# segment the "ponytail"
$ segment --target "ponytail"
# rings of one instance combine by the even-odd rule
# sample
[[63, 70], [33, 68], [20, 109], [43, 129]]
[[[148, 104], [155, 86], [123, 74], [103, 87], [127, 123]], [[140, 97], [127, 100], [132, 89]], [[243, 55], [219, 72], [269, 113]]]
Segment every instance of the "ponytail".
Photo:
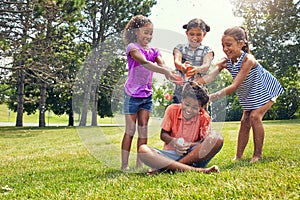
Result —
[[249, 53], [250, 53], [249, 43], [249, 39], [247, 38], [249, 38], [246, 30], [244, 27], [240, 26], [240, 29], [242, 29], [244, 33], [244, 39], [243, 40], [245, 44], [244, 45], [242, 48], [243, 51]]
[[226, 30], [225, 29], [224, 35], [233, 37], [237, 41], [244, 41], [244, 46], [242, 48], [243, 51], [249, 53], [250, 53], [249, 42], [248, 36], [247, 32], [245, 28], [241, 26], [237, 26], [230, 28]]

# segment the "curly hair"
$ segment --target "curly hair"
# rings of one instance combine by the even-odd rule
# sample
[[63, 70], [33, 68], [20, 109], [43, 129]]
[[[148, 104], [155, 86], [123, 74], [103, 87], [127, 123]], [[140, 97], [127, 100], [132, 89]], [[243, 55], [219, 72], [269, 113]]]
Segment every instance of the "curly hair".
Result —
[[201, 107], [202, 107], [207, 104], [209, 100], [209, 96], [208, 91], [205, 87], [200, 85], [196, 82], [194, 82], [190, 81], [192, 82], [188, 82], [183, 86], [182, 97], [183, 98], [190, 97], [197, 100], [199, 103]]
[[136, 15], [128, 22], [124, 29], [123, 36], [123, 40], [125, 44], [130, 44], [128, 43], [136, 42], [137, 39], [134, 31], [139, 28], [144, 26], [145, 24], [152, 23], [148, 18], [142, 15]]

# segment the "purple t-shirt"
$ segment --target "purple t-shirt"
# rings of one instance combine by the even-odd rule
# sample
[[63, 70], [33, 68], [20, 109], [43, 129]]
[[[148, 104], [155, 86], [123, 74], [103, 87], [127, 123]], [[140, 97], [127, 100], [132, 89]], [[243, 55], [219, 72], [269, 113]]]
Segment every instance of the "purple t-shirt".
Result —
[[126, 52], [128, 64], [128, 78], [126, 82], [125, 83], [124, 87], [126, 94], [127, 94], [133, 97], [142, 98], [149, 97], [152, 93], [152, 85], [153, 71], [147, 69], [137, 62], [131, 57], [130, 52], [133, 49], [138, 49], [146, 58], [148, 60], [152, 62], [156, 62], [156, 58], [161, 55], [160, 54], [159, 50], [155, 48], [150, 48], [146, 50], [142, 48], [139, 44], [135, 43], [130, 43], [127, 47]]

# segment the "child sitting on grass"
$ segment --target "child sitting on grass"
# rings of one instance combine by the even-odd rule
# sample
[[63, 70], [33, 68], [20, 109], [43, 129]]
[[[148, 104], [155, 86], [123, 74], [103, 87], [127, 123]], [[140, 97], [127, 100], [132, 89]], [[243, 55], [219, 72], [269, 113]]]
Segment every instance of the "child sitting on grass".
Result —
[[161, 140], [165, 142], [163, 151], [149, 146], [145, 144], [140, 146], [138, 150], [139, 156], [142, 161], [156, 171], [166, 170], [171, 171], [184, 171], [189, 170], [208, 173], [215, 172], [219, 172], [219, 168], [215, 165], [209, 168], [205, 168], [209, 161], [219, 152], [223, 145], [223, 137], [217, 132], [211, 132], [210, 125], [210, 117], [204, 108], [209, 99], [207, 91], [201, 86], [194, 82], [189, 82], [184, 85], [182, 96], [181, 104], [171, 104], [166, 110], [164, 118], [161, 127]]

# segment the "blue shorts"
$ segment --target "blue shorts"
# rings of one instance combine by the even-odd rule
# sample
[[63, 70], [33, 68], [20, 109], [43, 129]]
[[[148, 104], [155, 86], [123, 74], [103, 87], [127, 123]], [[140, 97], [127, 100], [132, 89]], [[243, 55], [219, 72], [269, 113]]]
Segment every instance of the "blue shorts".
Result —
[[150, 97], [142, 98], [138, 98], [127, 95], [124, 91], [124, 99], [123, 110], [123, 114], [135, 114], [141, 109], [147, 110], [150, 112], [152, 112], [152, 95], [148, 96]]
[[[163, 150], [155, 149], [158, 153], [169, 158], [173, 160], [178, 161], [186, 155], [184, 155], [181, 156], [177, 154], [175, 150]], [[191, 164], [191, 166], [199, 168], [203, 168], [206, 167], [206, 166], [215, 155], [219, 152], [222, 147], [222, 145], [211, 157], [206, 160], [200, 162], [194, 163]], [[189, 153], [198, 145], [196, 145], [189, 149], [187, 153]]]

